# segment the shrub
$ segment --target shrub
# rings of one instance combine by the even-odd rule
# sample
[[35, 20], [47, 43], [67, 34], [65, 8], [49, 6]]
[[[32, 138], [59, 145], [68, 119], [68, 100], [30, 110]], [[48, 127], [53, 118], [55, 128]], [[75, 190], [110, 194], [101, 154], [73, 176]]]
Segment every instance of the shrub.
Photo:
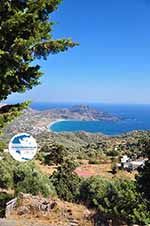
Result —
[[146, 160], [144, 165], [143, 167], [139, 167], [138, 172], [139, 170], [139, 174], [136, 179], [137, 179], [137, 186], [138, 190], [142, 193], [143, 198], [147, 199], [147, 200], [150, 204], [150, 139], [143, 139], [143, 147], [142, 145], [143, 149], [143, 156], [144, 154], [146, 158], [147, 156], [147, 160]]
[[[57, 165], [63, 163], [63, 162], [66, 157], [68, 153], [64, 146], [62, 145], [58, 145], [54, 144], [56, 145], [50, 146], [46, 145], [41, 148], [40, 153], [43, 153], [43, 160], [44, 164], [50, 165], [55, 164]], [[40, 157], [42, 160], [41, 156]]]
[[15, 166], [15, 162], [7, 153], [3, 153], [3, 158], [0, 163], [0, 188], [4, 189], [8, 189], [13, 187], [13, 171]]
[[113, 150], [109, 150], [107, 153], [107, 156], [116, 157], [120, 154], [119, 153], [118, 148], [117, 150], [115, 149], [111, 149]]
[[34, 163], [30, 162], [30, 163], [19, 164], [16, 168], [14, 172], [14, 183], [15, 193], [18, 194], [19, 192], [30, 193], [34, 195], [36, 195], [40, 193], [44, 196], [46, 197], [49, 195], [55, 195], [55, 190], [53, 186], [50, 182], [48, 177], [44, 175], [35, 167]]
[[89, 164], [100, 164], [102, 162], [100, 160], [94, 159], [90, 159], [89, 162]]
[[59, 167], [58, 168], [57, 172], [54, 172], [50, 179], [55, 187], [57, 193], [59, 197], [60, 198], [67, 201], [75, 201], [77, 200], [79, 195], [80, 183], [81, 181], [79, 177], [74, 171], [76, 167], [77, 166], [75, 162], [68, 160], [67, 160]]
[[148, 211], [146, 203], [143, 202], [140, 195], [137, 191], [135, 182], [131, 181], [125, 181], [119, 180], [113, 181], [111, 182], [107, 180], [100, 177], [91, 177], [83, 182], [80, 189], [80, 196], [81, 200], [85, 202], [88, 206], [96, 208], [100, 214], [104, 216], [107, 219], [111, 219], [114, 221], [123, 221], [129, 224], [131, 223], [142, 224], [146, 224], [150, 223], [150, 214]]
[[0, 218], [4, 218], [5, 216], [6, 203], [10, 200], [13, 199], [13, 196], [9, 194], [2, 192], [0, 194]]

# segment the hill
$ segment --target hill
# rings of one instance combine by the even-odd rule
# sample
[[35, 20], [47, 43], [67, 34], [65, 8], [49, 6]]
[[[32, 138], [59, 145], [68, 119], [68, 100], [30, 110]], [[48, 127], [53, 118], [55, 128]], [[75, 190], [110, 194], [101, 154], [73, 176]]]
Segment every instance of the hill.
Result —
[[5, 129], [5, 133], [6, 133], [8, 138], [11, 133], [11, 135], [20, 132], [24, 132], [28, 131], [30, 133], [34, 135], [36, 135], [42, 132], [46, 132], [48, 129], [48, 125], [52, 122], [58, 119], [62, 119], [83, 120], [101, 120], [114, 121], [121, 120], [121, 118], [117, 116], [107, 113], [108, 112], [99, 111], [88, 106], [84, 105], [77, 105], [70, 108], [56, 108], [42, 111], [38, 111], [30, 108], [24, 111], [22, 115], [16, 119]]

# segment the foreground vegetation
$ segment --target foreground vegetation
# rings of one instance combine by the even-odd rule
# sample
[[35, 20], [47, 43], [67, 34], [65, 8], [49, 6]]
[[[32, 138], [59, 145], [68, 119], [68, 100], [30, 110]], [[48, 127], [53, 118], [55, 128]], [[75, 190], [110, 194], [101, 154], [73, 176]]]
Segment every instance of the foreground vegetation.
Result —
[[[102, 136], [93, 139], [91, 134], [92, 143], [90, 139], [89, 140], [90, 135], [82, 134], [71, 135], [63, 134], [62, 139], [58, 139], [61, 135], [55, 135], [51, 134], [51, 139], [42, 137], [40, 141], [40, 150], [37, 156], [37, 158], [43, 168], [54, 166], [55, 170], [50, 174], [40, 170], [37, 164], [37, 160], [21, 164], [13, 160], [8, 153], [4, 153], [3, 150], [4, 144], [1, 144], [1, 156], [2, 158], [0, 166], [0, 186], [1, 190], [0, 197], [2, 201], [1, 211], [4, 211], [4, 204], [8, 199], [18, 195], [20, 192], [29, 193], [34, 195], [41, 194], [46, 197], [50, 196], [54, 197], [58, 196], [62, 200], [77, 203], [82, 203], [95, 211], [97, 223], [99, 219], [107, 221], [112, 220], [115, 225], [120, 224], [124, 222], [129, 225], [133, 223], [141, 225], [148, 225], [150, 222], [150, 207], [149, 209], [150, 199], [149, 193], [150, 187], [149, 181], [150, 173], [150, 146], [149, 133], [139, 133], [133, 136], [124, 136], [121, 138], [110, 138], [115, 140], [116, 143], [118, 139], [127, 139], [127, 142], [131, 141], [134, 142], [134, 152], [132, 153], [133, 145], [125, 145], [120, 152], [114, 148], [115, 154], [110, 155], [110, 150], [113, 146], [112, 141], [109, 149], [109, 138], [105, 138], [103, 142]], [[87, 178], [81, 177], [76, 173], [76, 169], [82, 163], [81, 159], [87, 159], [91, 161], [95, 160], [94, 164], [103, 164], [108, 161], [113, 163], [115, 159], [119, 159], [122, 154], [129, 152], [134, 159], [136, 154], [136, 156], [142, 156], [147, 158], [147, 160], [144, 167], [139, 169], [139, 172], [134, 180], [123, 178], [120, 179], [115, 176], [112, 170], [112, 179], [107, 179], [106, 177], [96, 176], [89, 177]], [[69, 145], [72, 140], [68, 139], [66, 143], [62, 142], [70, 136], [74, 138], [73, 145]], [[101, 139], [101, 143], [97, 146], [96, 140]], [[126, 151], [123, 148], [128, 147]], [[78, 147], [82, 145], [82, 149]], [[75, 142], [77, 145], [75, 148]]]

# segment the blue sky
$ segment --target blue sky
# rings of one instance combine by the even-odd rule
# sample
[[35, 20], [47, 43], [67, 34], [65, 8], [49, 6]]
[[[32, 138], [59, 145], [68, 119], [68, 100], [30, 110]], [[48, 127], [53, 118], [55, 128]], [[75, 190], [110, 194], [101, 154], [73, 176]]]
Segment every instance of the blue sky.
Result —
[[67, 52], [48, 57], [47, 61], [40, 61], [41, 67], [45, 74], [41, 80], [42, 84], [31, 91], [29, 91], [24, 94], [14, 94], [9, 97], [8, 101], [21, 101], [29, 99], [35, 102], [95, 102], [118, 103], [146, 103], [150, 104], [150, 5], [148, 0], [64, 0], [57, 11], [52, 16], [53, 20], [57, 22], [54, 28], [53, 35], [55, 38], [70, 37], [81, 45], [72, 49]]

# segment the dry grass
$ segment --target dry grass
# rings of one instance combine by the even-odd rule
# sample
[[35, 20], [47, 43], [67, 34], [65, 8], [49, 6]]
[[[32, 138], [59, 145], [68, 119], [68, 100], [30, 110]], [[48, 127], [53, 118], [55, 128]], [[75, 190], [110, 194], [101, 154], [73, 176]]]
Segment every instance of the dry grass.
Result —
[[41, 171], [42, 172], [47, 175], [49, 176], [53, 174], [53, 172], [57, 170], [57, 166], [51, 166], [40, 164], [42, 163], [38, 160], [36, 160], [35, 163], [36, 165]]
[[[111, 171], [112, 164], [111, 163], [97, 164], [91, 164], [85, 163], [87, 164], [82, 164], [81, 166], [76, 169], [76, 173], [80, 176], [86, 177], [95, 176], [101, 176], [109, 179], [113, 179], [114, 177], [114, 176]], [[136, 172], [134, 172], [130, 173], [122, 170], [119, 170], [115, 176], [117, 178], [131, 179], [134, 180]]]
[[[112, 164], [109, 160], [107, 163], [95, 164], [88, 164], [88, 160], [82, 160], [82, 163], [75, 171], [79, 176], [84, 177], [97, 176], [101, 176], [109, 179], [113, 179], [114, 177], [119, 178], [129, 179], [134, 180], [137, 173], [137, 171], [135, 171], [131, 173], [123, 170], [119, 170], [115, 176], [113, 175], [111, 171]], [[53, 174], [53, 172], [57, 170], [57, 166], [52, 166], [42, 165], [40, 161], [36, 160], [38, 161], [35, 161], [37, 166], [38, 166], [43, 173], [49, 176]], [[80, 162], [81, 164], [81, 161]]]

